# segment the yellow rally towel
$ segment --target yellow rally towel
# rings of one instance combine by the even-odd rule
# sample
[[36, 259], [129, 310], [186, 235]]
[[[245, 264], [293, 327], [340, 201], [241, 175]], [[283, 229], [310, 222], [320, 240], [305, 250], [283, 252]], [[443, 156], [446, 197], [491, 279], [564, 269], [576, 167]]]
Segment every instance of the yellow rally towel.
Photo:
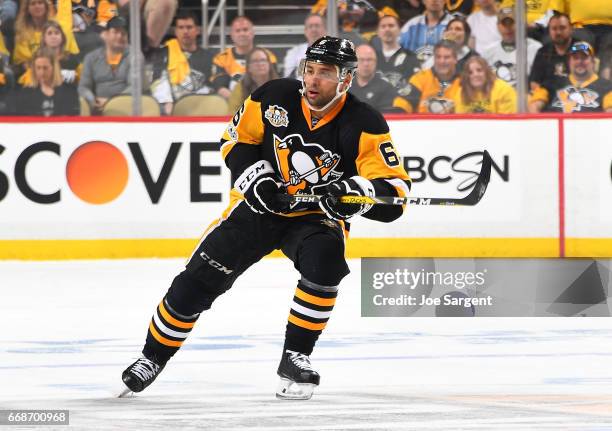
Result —
[[5, 85], [6, 83], [6, 78], [4, 74], [2, 73], [0, 73], [0, 85]]
[[116, 2], [105, 0], [99, 0], [97, 8], [97, 15], [96, 17], [97, 23], [104, 27], [105, 27], [107, 22], [113, 17], [118, 15], [118, 10]]
[[182, 50], [177, 39], [171, 39], [165, 44], [168, 48], [168, 71], [171, 83], [174, 85], [180, 84], [190, 73], [190, 68], [189, 63]]
[[32, 87], [33, 85], [33, 81], [32, 72], [30, 67], [27, 67], [25, 71], [18, 80], [18, 82], [21, 86], [26, 87]]
[[0, 54], [2, 54], [8, 56], [9, 54], [9, 52], [7, 48], [6, 47], [2, 33], [0, 33]]

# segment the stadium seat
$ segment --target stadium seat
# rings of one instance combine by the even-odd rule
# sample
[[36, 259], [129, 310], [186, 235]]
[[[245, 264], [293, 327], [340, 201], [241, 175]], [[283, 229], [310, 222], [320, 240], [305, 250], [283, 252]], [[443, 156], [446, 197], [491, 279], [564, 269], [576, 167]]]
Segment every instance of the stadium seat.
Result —
[[172, 113], [173, 116], [222, 116], [229, 115], [227, 102], [223, 97], [216, 95], [187, 95], [178, 100], [174, 105]]
[[[111, 98], [107, 101], [103, 108], [102, 113], [103, 116], [132, 116], [132, 108], [133, 98], [129, 95], [119, 95]], [[156, 99], [151, 96], [146, 95], [142, 95], [141, 101], [142, 116], [155, 117], [161, 114], [159, 105]]]
[[91, 114], [91, 109], [88, 103], [83, 97], [79, 97], [80, 109], [80, 116], [90, 116]]

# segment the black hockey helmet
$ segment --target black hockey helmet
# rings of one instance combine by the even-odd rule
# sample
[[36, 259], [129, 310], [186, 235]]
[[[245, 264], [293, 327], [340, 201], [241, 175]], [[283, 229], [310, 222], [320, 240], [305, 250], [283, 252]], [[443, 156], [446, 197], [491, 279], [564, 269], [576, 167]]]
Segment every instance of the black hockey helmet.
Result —
[[313, 43], [306, 51], [306, 61], [311, 61], [321, 63], [337, 65], [342, 70], [351, 71], [357, 68], [357, 58], [354, 45], [351, 41], [347, 39], [328, 36], [324, 36]]

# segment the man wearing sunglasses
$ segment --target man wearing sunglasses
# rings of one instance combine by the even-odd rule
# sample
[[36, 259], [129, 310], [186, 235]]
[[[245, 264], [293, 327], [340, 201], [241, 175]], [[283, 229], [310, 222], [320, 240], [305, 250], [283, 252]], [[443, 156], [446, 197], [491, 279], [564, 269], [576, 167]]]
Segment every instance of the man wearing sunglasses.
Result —
[[[403, 214], [403, 206], [340, 203], [338, 196], [346, 195], [374, 197], [380, 195], [403, 197], [409, 192], [410, 180], [393, 145], [387, 123], [378, 111], [347, 93], [354, 78], [358, 58], [350, 40], [324, 36], [307, 49], [305, 60], [299, 68], [302, 80], [282, 79], [267, 82], [252, 93], [231, 120], [222, 138], [221, 153], [234, 181], [228, 209], [209, 228], [183, 271], [177, 276], [156, 310], [150, 323], [142, 357], [123, 371], [124, 393], [143, 391], [153, 381], [184, 342], [202, 312], [209, 309], [216, 298], [229, 289], [240, 274], [272, 251], [279, 249], [292, 261], [300, 275], [290, 309], [278, 374], [280, 381], [276, 394], [280, 399], [309, 399], [320, 380], [319, 374], [312, 368], [309, 357], [332, 312], [341, 280], [350, 272], [344, 254], [350, 219], [359, 215], [376, 221], [391, 222]], [[307, 196], [314, 194], [323, 195], [321, 204], [310, 203]], [[280, 198], [279, 194], [294, 195], [292, 204]], [[253, 304], [254, 311], [264, 314], [266, 307]]]
[[588, 42], [576, 42], [570, 47], [569, 52], [568, 64], [570, 73], [568, 77], [557, 76], [545, 82], [534, 90], [529, 100], [529, 111], [533, 113], [542, 112], [561, 112], [565, 113], [584, 112], [612, 112], [612, 82], [601, 78], [595, 73], [595, 59], [593, 47]]

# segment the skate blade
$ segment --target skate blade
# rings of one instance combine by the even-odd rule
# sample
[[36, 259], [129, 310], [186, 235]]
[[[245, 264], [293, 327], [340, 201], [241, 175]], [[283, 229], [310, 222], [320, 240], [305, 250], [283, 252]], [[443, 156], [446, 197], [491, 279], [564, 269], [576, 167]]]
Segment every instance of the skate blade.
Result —
[[315, 388], [318, 385], [306, 383], [297, 383], [291, 380], [285, 378], [281, 378], [276, 392], [276, 396], [278, 399], [289, 400], [307, 400], [311, 398]]
[[118, 390], [117, 398], [126, 398], [131, 397], [134, 395], [133, 391], [126, 386], [124, 385], [122, 385], [122, 387], [119, 392]]

